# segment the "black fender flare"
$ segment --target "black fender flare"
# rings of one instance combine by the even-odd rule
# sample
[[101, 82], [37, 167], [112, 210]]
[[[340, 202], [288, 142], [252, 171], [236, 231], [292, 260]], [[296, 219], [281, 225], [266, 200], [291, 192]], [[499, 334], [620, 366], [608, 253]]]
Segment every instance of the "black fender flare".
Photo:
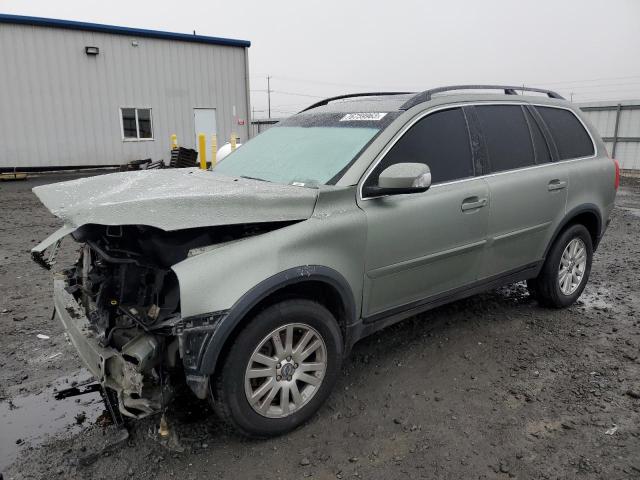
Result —
[[602, 227], [602, 216], [600, 211], [595, 204], [588, 203], [580, 205], [574, 208], [567, 213], [562, 221], [556, 228], [545, 250], [543, 260], [546, 260], [549, 251], [564, 228], [574, 220], [579, 215], [585, 213], [590, 213], [594, 214], [597, 220], [597, 235], [593, 247], [594, 251], [595, 251], [601, 237]]
[[[209, 316], [222, 314], [220, 320], [214, 328], [205, 335], [200, 336], [202, 344], [191, 350], [198, 352], [198, 358], [192, 368], [184, 368], [187, 375], [187, 383], [191, 384], [190, 377], [195, 381], [213, 374], [224, 346], [236, 328], [253, 308], [270, 295], [284, 287], [301, 282], [318, 281], [325, 283], [333, 287], [340, 295], [345, 311], [347, 327], [356, 320], [356, 306], [353, 292], [345, 278], [337, 271], [328, 267], [317, 265], [308, 265], [291, 268], [276, 274], [262, 281], [248, 291], [226, 312], [215, 312]], [[202, 392], [195, 389], [193, 384], [194, 391], [201, 397]], [[189, 335], [188, 327], [182, 333]]]

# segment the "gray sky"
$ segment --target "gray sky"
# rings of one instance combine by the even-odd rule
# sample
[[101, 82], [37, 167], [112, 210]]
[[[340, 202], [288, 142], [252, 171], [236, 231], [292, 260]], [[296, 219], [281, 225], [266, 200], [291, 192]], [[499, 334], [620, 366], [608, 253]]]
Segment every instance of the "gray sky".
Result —
[[76, 20], [190, 33], [246, 39], [251, 41], [250, 56], [252, 103], [258, 117], [266, 116], [266, 74], [272, 75], [272, 116], [282, 116], [298, 110], [321, 97], [357, 91], [396, 90], [421, 90], [438, 85], [462, 83], [503, 83], [544, 87], [557, 90], [568, 98], [573, 91], [574, 101], [640, 98], [640, 0], [538, 0], [531, 2], [496, 0], [470, 1], [355, 1], [351, 0], [214, 1], [182, 0], [178, 2], [135, 0], [0, 0], [0, 12]]

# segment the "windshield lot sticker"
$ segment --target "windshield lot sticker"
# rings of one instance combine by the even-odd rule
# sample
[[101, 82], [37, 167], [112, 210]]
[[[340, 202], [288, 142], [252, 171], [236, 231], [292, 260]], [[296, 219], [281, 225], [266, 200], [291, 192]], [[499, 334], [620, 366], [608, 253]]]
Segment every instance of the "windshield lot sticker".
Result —
[[368, 112], [364, 113], [350, 113], [341, 118], [340, 121], [378, 121], [382, 119], [388, 113], [376, 112]]

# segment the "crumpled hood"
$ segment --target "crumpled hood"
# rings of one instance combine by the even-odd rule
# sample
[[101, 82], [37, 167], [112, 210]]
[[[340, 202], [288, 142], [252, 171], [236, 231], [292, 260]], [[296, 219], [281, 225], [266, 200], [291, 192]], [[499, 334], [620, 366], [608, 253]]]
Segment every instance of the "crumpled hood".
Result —
[[122, 225], [138, 224], [156, 227], [166, 231], [198, 227], [248, 223], [303, 220], [312, 216], [318, 190], [302, 187], [275, 184], [247, 179], [227, 177], [213, 172], [196, 169], [162, 169], [108, 174], [36, 187], [32, 190], [48, 209], [67, 224], [76, 228], [85, 224]]

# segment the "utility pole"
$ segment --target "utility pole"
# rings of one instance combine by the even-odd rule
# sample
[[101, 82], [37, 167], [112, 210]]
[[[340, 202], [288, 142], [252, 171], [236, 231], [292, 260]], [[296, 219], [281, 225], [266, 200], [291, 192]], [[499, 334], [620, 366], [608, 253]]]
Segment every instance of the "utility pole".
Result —
[[271, 76], [267, 76], [267, 85], [268, 105], [268, 117], [270, 120], [271, 116], [271, 105], [270, 96], [271, 92], [270, 87], [270, 80]]

